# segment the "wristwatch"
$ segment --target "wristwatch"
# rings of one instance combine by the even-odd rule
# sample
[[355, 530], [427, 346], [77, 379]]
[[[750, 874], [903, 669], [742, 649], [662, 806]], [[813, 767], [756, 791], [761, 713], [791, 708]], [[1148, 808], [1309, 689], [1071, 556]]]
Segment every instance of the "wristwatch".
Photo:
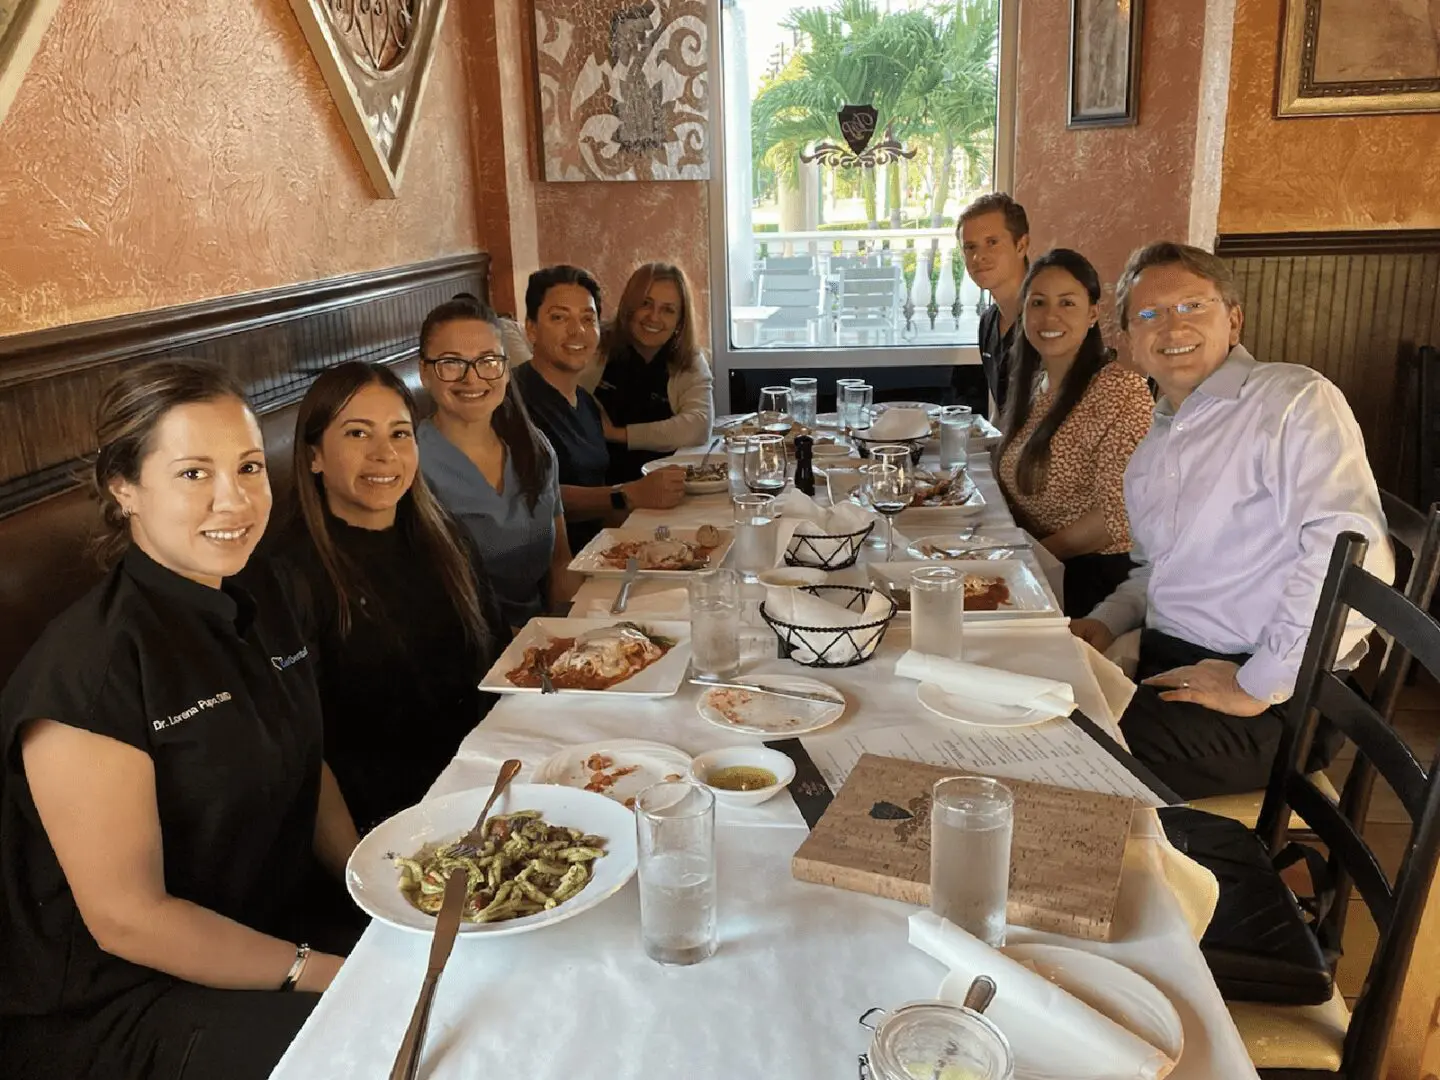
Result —
[[613, 508], [618, 511], [624, 511], [629, 509], [629, 504], [621, 485], [617, 485], [611, 488], [610, 497], [610, 501]]

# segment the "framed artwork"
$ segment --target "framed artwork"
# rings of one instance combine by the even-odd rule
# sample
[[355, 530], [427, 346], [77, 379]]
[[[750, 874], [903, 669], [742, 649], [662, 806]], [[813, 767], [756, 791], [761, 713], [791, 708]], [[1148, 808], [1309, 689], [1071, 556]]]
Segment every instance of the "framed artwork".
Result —
[[36, 53], [41, 39], [59, 5], [59, 0], [0, 0], [0, 125], [3, 125], [7, 112]]
[[709, 177], [710, 146], [709, 129], [710, 104], [707, 0], [534, 0], [545, 181], [703, 180]]
[[1070, 48], [1068, 128], [1130, 125], [1137, 123], [1142, 0], [1072, 0]]
[[402, 180], [404, 165], [447, 6], [447, 0], [289, 0], [374, 188], [383, 197], [396, 197]]
[[1277, 117], [1428, 112], [1440, 111], [1440, 0], [1287, 0], [1283, 19], [1275, 113]]

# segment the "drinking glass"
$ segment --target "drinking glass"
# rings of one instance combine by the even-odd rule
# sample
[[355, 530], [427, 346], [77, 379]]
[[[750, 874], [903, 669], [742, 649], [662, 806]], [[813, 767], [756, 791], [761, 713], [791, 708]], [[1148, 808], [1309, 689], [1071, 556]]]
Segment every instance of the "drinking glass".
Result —
[[635, 802], [642, 939], [647, 956], [664, 965], [695, 964], [712, 956], [718, 947], [714, 823], [715, 796], [706, 787], [687, 781], [664, 782], [647, 787], [638, 795]]
[[849, 404], [845, 394], [845, 387], [852, 386], [864, 385], [864, 380], [859, 378], [845, 378], [836, 380], [836, 401], [837, 423], [840, 430], [845, 430], [851, 426], [850, 419]]
[[845, 400], [848, 413], [847, 430], [864, 430], [872, 425], [871, 409], [873, 401], [873, 387], [867, 384], [861, 383], [847, 385], [840, 390]]
[[910, 576], [911, 646], [915, 651], [956, 660], [963, 659], [964, 575], [951, 566], [924, 567], [913, 571]]
[[946, 471], [966, 466], [968, 462], [968, 440], [973, 420], [972, 409], [967, 406], [944, 406], [939, 419], [940, 429], [940, 467]]
[[692, 663], [695, 675], [725, 680], [736, 678], [740, 669], [739, 632], [740, 622], [739, 586], [736, 571], [728, 569], [701, 570], [690, 575], [687, 583], [691, 623]]
[[889, 562], [893, 558], [894, 536], [893, 518], [910, 504], [912, 492], [911, 477], [897, 465], [877, 462], [866, 468], [867, 492], [871, 506], [884, 517], [886, 523], [885, 560]]
[[790, 380], [790, 411], [794, 422], [807, 429], [814, 429], [816, 425], [816, 416], [818, 392], [818, 382], [816, 378], [806, 377], [797, 377]]
[[859, 468], [839, 467], [831, 467], [826, 469], [826, 485], [831, 506], [837, 506], [850, 499], [864, 484], [864, 474]]
[[1014, 811], [1014, 796], [1008, 787], [987, 777], [965, 776], [940, 780], [933, 788], [931, 818], [931, 910], [990, 945], [999, 948], [1005, 941], [1007, 895]]
[[776, 434], [763, 434], [752, 437], [752, 453], [747, 456], [745, 478], [746, 484], [750, 492], [777, 495], [784, 491], [789, 478], [789, 465], [783, 436]]
[[746, 582], [756, 582], [759, 574], [774, 567], [776, 563], [778, 534], [777, 517], [773, 509], [774, 496], [766, 494], [744, 494], [733, 497], [735, 534], [731, 557], [732, 564]]
[[789, 433], [791, 426], [790, 401], [790, 389], [781, 385], [761, 388], [757, 421], [761, 432]]
[[743, 494], [749, 491], [746, 481], [748, 459], [755, 452], [751, 436], [730, 436], [726, 441], [729, 487], [731, 496]]

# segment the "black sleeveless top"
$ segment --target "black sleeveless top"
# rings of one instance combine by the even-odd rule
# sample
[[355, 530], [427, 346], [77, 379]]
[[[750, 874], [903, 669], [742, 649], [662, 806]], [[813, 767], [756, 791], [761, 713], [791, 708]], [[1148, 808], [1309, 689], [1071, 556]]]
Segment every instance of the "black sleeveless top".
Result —
[[[670, 419], [675, 415], [668, 396], [670, 346], [665, 347], [648, 363], [632, 346], [626, 346], [619, 354], [608, 361], [595, 392], [596, 399], [604, 408], [612, 423], [621, 427]], [[621, 483], [639, 479], [642, 464], [670, 455], [667, 451], [633, 450], [622, 443], [608, 443], [610, 456], [609, 483]]]

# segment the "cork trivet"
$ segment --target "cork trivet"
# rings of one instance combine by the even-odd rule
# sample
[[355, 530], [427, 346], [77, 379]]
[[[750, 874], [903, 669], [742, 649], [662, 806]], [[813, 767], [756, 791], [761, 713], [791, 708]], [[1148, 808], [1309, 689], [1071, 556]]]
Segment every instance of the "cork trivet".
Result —
[[[1015, 794], [1015, 815], [1007, 910], [1009, 923], [1102, 942], [1110, 936], [1134, 801], [1126, 798], [999, 778]], [[928, 907], [929, 901], [931, 791], [937, 780], [966, 773], [962, 770], [867, 754], [862, 756], [820, 821], [792, 858], [793, 877]]]

